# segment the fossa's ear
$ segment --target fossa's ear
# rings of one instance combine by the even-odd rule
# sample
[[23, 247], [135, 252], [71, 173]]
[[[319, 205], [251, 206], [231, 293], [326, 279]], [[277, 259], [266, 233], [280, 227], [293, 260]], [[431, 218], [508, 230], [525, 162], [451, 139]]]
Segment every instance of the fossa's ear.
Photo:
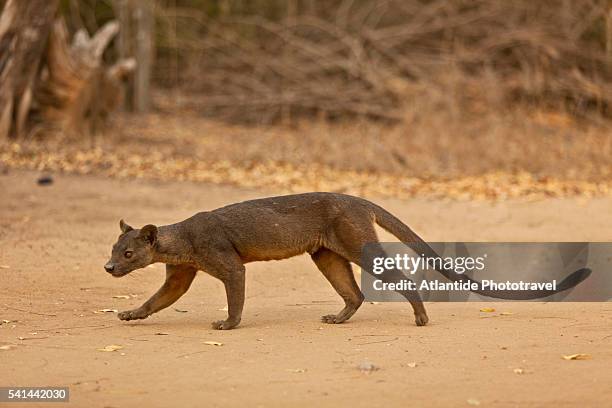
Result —
[[148, 224], [150, 225], [145, 225], [140, 231], [139, 236], [142, 238], [151, 245], [153, 245], [157, 239], [157, 235], [158, 231], [157, 226], [153, 225]]
[[133, 230], [133, 228], [129, 225], [126, 223], [125, 223], [123, 219], [121, 219], [119, 225], [121, 230], [124, 234]]

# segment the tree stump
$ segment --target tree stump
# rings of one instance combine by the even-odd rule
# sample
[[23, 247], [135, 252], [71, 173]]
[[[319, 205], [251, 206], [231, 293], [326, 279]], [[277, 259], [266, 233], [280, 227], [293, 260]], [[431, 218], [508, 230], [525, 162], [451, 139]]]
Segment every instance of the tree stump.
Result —
[[124, 58], [109, 66], [105, 65], [102, 59], [104, 51], [120, 28], [116, 21], [110, 21], [91, 37], [84, 29], [76, 32], [71, 43], [63, 18], [54, 19], [59, 0], [8, 0], [0, 17], [0, 140], [10, 136], [17, 137], [27, 134], [33, 130], [56, 131], [66, 135], [77, 136], [95, 133], [113, 110], [120, 105], [122, 93], [122, 81], [137, 67], [134, 58]]
[[122, 59], [111, 66], [104, 66], [102, 59], [102, 54], [118, 31], [119, 27], [115, 21], [108, 22], [91, 38], [85, 30], [79, 30], [75, 35], [70, 45], [64, 20], [57, 20], [50, 35], [45, 60], [46, 64], [41, 73], [40, 84], [35, 95], [37, 106], [37, 119], [47, 130], [57, 130], [71, 135], [94, 134], [106, 120], [108, 116], [121, 102], [121, 82], [137, 66], [133, 58]]

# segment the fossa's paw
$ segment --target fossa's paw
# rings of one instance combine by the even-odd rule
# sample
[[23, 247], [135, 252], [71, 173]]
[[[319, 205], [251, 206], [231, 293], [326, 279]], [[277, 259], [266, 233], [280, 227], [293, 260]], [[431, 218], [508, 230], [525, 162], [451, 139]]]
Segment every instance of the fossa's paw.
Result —
[[240, 323], [238, 322], [234, 322], [227, 320], [220, 320], [212, 323], [212, 328], [216, 330], [229, 330], [234, 328]]
[[415, 315], [415, 322], [417, 326], [425, 326], [428, 322], [429, 321], [428, 316], [425, 313], [421, 314]]
[[321, 321], [324, 323], [331, 324], [338, 324], [343, 322], [345, 320], [342, 320], [338, 319], [338, 316], [333, 314], [328, 314], [330, 315], [325, 315], [321, 317]]
[[125, 311], [118, 313], [118, 318], [121, 320], [128, 321], [132, 320], [145, 319], [148, 315], [138, 309], [133, 310]]

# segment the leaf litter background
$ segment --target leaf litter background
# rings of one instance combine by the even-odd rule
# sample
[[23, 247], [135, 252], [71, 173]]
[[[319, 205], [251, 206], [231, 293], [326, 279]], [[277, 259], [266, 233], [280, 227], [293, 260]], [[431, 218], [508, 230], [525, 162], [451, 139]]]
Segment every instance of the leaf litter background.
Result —
[[42, 141], [27, 140], [0, 143], [0, 169], [31, 169], [52, 173], [101, 174], [110, 177], [205, 182], [255, 188], [271, 188], [280, 192], [331, 191], [364, 196], [406, 198], [419, 197], [456, 200], [497, 200], [511, 199], [538, 200], [550, 197], [577, 197], [586, 198], [610, 195], [612, 188], [612, 132], [608, 126], [579, 124], [569, 116], [544, 112], [480, 118], [475, 122], [429, 118], [425, 123], [415, 122], [399, 126], [391, 126], [365, 121], [334, 123], [318, 121], [276, 126], [231, 125], [205, 118], [174, 103], [164, 103], [164, 97], [158, 97], [160, 104], [156, 113], [142, 116], [123, 116], [102, 134], [79, 140], [68, 140], [62, 135]]

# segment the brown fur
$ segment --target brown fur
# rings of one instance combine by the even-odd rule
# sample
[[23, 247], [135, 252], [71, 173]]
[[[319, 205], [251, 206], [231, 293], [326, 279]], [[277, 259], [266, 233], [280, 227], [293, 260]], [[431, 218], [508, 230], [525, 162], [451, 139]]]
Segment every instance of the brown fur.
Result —
[[[325, 323], [342, 323], [351, 317], [363, 302], [363, 296], [354, 278], [350, 262], [360, 265], [362, 248], [365, 244], [379, 242], [372, 223], [377, 222], [403, 240], [417, 237], [410, 229], [383, 209], [363, 199], [346, 195], [327, 193], [309, 193], [252, 200], [231, 205], [208, 212], [202, 212], [176, 224], [158, 227], [149, 224], [138, 231], [121, 221], [122, 233], [114, 246], [111, 259], [105, 266], [107, 271], [117, 277], [156, 262], [167, 263], [166, 281], [156, 294], [137, 309], [120, 313], [119, 318], [123, 320], [142, 319], [169, 306], [187, 291], [197, 271], [201, 270], [221, 280], [225, 286], [228, 304], [228, 319], [212, 323], [215, 329], [232, 329], [240, 323], [245, 293], [245, 264], [249, 262], [284, 259], [308, 252], [319, 269], [346, 303], [338, 314], [322, 316]], [[417, 325], [425, 325], [428, 320], [424, 307], [417, 293], [403, 293], [413, 306]]]

